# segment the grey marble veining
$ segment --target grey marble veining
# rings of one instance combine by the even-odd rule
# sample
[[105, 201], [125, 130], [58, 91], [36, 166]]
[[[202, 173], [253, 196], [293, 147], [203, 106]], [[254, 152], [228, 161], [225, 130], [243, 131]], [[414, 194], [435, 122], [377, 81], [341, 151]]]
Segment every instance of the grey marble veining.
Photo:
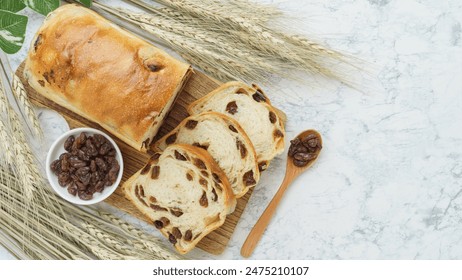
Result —
[[[368, 71], [345, 73], [356, 80], [360, 92], [340, 84], [319, 79], [311, 85], [281, 80], [279, 84], [271, 86], [262, 85], [275, 105], [287, 113], [287, 141], [306, 128], [316, 128], [324, 137], [324, 148], [318, 161], [309, 172], [301, 176], [288, 190], [272, 221], [252, 257], [256, 259], [462, 259], [462, 44], [461, 35], [462, 5], [459, 0], [367, 0], [295, 1], [261, 1], [273, 2], [301, 17], [298, 28], [308, 36], [322, 38], [334, 48], [347, 52], [364, 60], [362, 67]], [[248, 233], [275, 193], [284, 175], [286, 154], [275, 159], [254, 192], [225, 253], [220, 256], [212, 256], [199, 250], [193, 251], [189, 256], [193, 258], [240, 259], [239, 251]], [[47, 112], [40, 117], [51, 139], [68, 128], [62, 119]], [[30, 14], [27, 41], [40, 25], [42, 17]], [[17, 65], [24, 59], [27, 48], [23, 48], [18, 54], [11, 56], [12, 64]], [[0, 250], [0, 258], [7, 258], [8, 254]]]

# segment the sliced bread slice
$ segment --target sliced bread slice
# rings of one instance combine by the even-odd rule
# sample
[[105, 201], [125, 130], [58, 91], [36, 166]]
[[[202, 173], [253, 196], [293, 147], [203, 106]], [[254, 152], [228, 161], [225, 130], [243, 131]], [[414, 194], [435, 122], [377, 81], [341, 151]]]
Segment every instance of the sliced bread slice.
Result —
[[191, 250], [206, 235], [223, 224], [228, 214], [234, 211], [236, 201], [226, 176], [207, 152], [200, 148], [189, 145], [178, 144], [167, 147], [163, 153], [155, 153], [145, 167], [136, 173], [123, 184], [123, 190], [126, 196], [168, 239], [180, 253], [184, 254]]
[[190, 116], [184, 120], [173, 130], [151, 146], [152, 150], [158, 150], [163, 151], [170, 145], [175, 143], [188, 144], [202, 148], [208, 152], [227, 176], [234, 193], [237, 198], [242, 197], [250, 188], [255, 186], [259, 180], [260, 176], [256, 154], [252, 143], [245, 132], [235, 120], [223, 114], [214, 112], [206, 112], [201, 114]]
[[277, 112], [277, 109], [272, 106], [268, 98], [258, 86], [254, 85], [251, 87], [241, 82], [227, 82], [221, 86], [200, 99], [192, 103], [188, 108], [188, 112], [192, 115], [204, 112], [211, 111], [222, 113], [236, 120], [245, 131], [252, 142], [256, 151], [260, 170], [265, 170], [268, 166], [270, 161], [277, 155], [283, 152], [284, 148], [284, 138], [285, 132], [283, 122]]

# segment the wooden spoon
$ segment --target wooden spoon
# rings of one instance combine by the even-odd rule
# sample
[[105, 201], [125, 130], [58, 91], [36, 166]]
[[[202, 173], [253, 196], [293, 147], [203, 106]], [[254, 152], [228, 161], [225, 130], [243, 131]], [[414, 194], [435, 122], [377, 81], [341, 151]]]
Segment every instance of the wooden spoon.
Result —
[[[250, 232], [241, 249], [241, 255], [244, 257], [249, 257], [255, 248], [275, 212], [277, 206], [282, 198], [284, 193], [293, 180], [297, 178], [302, 173], [314, 164], [319, 154], [322, 147], [322, 139], [320, 134], [314, 130], [306, 130], [301, 133], [292, 141], [289, 150], [286, 167], [286, 173], [283, 181], [279, 189], [253, 228]], [[305, 152], [308, 148], [309, 152]]]

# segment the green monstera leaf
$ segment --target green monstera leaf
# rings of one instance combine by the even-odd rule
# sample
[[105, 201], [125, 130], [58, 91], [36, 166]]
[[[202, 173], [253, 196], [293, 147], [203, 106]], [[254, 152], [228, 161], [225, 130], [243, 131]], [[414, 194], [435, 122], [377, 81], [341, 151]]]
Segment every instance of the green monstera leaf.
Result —
[[33, 10], [43, 15], [47, 15], [50, 12], [59, 7], [60, 3], [60, 0], [23, 0], [26, 5]]
[[0, 47], [5, 53], [10, 54], [17, 53], [15, 52], [19, 51], [24, 41], [26, 28], [28, 19], [26, 16], [18, 15], [11, 12], [5, 11], [0, 11]]
[[0, 0], [0, 10], [9, 11], [15, 13], [25, 8], [26, 6], [22, 0]]

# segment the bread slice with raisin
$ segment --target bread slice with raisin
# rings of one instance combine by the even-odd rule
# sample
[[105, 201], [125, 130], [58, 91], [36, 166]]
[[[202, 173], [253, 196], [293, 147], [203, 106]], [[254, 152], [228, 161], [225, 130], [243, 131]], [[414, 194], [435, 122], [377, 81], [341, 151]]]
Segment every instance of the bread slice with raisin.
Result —
[[268, 166], [270, 161], [277, 155], [283, 152], [284, 148], [284, 136], [285, 132], [283, 122], [277, 112], [277, 109], [272, 106], [269, 99], [258, 86], [254, 85], [251, 87], [241, 82], [234, 81], [226, 83], [205, 96], [189, 105], [188, 111], [191, 115], [211, 111], [222, 113], [236, 120], [245, 131], [252, 142], [256, 151], [260, 170], [265, 170]]
[[152, 150], [165, 150], [170, 145], [175, 143], [190, 144], [202, 148], [208, 152], [227, 176], [234, 193], [237, 198], [242, 197], [250, 188], [255, 186], [259, 180], [260, 176], [258, 168], [256, 154], [252, 143], [245, 132], [235, 120], [223, 114], [214, 112], [206, 112], [196, 115], [190, 116], [184, 120], [173, 130], [151, 146]]
[[226, 176], [207, 152], [200, 148], [189, 145], [175, 144], [168, 147], [161, 153], [155, 153], [146, 165], [123, 184], [123, 190], [125, 195], [155, 226], [173, 244], [177, 251], [183, 254], [194, 248], [199, 241], [209, 233], [222, 225], [228, 214], [234, 211], [236, 201]]

